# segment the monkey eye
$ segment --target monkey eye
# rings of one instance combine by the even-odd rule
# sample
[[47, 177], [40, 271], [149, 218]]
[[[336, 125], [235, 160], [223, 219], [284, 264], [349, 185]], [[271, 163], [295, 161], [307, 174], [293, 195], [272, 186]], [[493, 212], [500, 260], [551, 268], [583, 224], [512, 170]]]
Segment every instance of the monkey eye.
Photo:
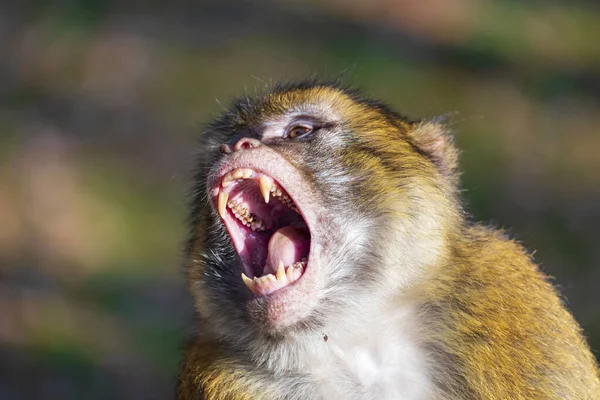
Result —
[[307, 124], [297, 124], [292, 126], [287, 130], [287, 131], [284, 137], [292, 139], [297, 138], [299, 138], [307, 135], [313, 132], [313, 127]]

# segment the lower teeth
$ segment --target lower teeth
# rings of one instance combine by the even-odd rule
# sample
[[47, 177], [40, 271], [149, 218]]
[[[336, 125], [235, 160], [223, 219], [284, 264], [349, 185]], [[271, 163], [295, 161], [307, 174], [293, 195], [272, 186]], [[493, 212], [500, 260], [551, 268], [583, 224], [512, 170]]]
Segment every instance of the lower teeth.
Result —
[[306, 265], [307, 260], [304, 257], [303, 259], [287, 267], [284, 267], [282, 262], [280, 262], [280, 267], [278, 267], [284, 271], [278, 270], [278, 274], [271, 274], [271, 273], [252, 279], [248, 278], [245, 274], [242, 274], [242, 279], [246, 285], [254, 294], [263, 295], [268, 294], [289, 284], [294, 282], [299, 279]]

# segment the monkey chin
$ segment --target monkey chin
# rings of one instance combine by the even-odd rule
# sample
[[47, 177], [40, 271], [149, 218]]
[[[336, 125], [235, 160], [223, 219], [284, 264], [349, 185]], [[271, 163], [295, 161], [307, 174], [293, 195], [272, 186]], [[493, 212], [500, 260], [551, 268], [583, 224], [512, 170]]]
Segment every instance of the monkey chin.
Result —
[[259, 297], [249, 301], [247, 307], [254, 325], [258, 327], [259, 330], [268, 335], [280, 334], [284, 332], [289, 328], [296, 327], [298, 323], [306, 319], [316, 306], [316, 298], [314, 294], [316, 290], [316, 281], [314, 271], [315, 265], [311, 262], [311, 268], [306, 270], [301, 279], [291, 286], [279, 290], [265, 297]]
[[316, 201], [308, 183], [304, 179], [297, 169], [276, 153], [266, 148], [261, 148], [231, 156], [211, 172], [208, 182], [208, 189], [212, 203], [226, 228], [233, 246], [238, 253], [241, 266], [232, 265], [231, 268], [239, 268], [239, 276], [244, 285], [236, 285], [246, 294], [245, 306], [251, 319], [262, 332], [269, 333], [280, 332], [297, 324], [308, 317], [316, 306], [319, 280], [319, 247], [320, 239], [314, 228], [323, 218], [324, 207]]

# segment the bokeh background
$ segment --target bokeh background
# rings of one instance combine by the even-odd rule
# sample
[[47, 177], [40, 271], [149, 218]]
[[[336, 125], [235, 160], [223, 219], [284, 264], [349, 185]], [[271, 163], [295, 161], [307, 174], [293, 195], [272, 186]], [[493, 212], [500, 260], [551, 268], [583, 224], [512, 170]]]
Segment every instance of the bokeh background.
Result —
[[180, 268], [180, 252], [184, 238], [185, 196], [202, 125], [235, 95], [251, 94], [272, 82], [314, 76], [341, 77], [413, 118], [449, 114], [462, 154], [464, 195], [477, 218], [509, 229], [512, 235], [536, 252], [535, 257], [560, 288], [598, 355], [600, 348], [600, 41], [600, 7], [593, 1], [358, 0], [234, 2], [230, 0], [133, 2], [124, 0], [2, 2], [0, 6], [0, 399], [161, 399], [173, 397], [180, 350], [193, 311]]

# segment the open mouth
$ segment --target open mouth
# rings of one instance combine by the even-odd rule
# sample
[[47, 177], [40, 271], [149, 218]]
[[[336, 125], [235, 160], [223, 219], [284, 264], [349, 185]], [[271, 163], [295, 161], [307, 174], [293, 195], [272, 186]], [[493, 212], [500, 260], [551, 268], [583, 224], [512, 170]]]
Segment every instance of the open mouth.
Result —
[[260, 297], [265, 296], [292, 284], [302, 277], [307, 265], [311, 241], [310, 232], [299, 208], [293, 200], [273, 178], [261, 172], [248, 168], [238, 168], [225, 174], [221, 178], [217, 204], [218, 211], [230, 235], [242, 262], [244, 272], [241, 276], [243, 281], [253, 294]]

